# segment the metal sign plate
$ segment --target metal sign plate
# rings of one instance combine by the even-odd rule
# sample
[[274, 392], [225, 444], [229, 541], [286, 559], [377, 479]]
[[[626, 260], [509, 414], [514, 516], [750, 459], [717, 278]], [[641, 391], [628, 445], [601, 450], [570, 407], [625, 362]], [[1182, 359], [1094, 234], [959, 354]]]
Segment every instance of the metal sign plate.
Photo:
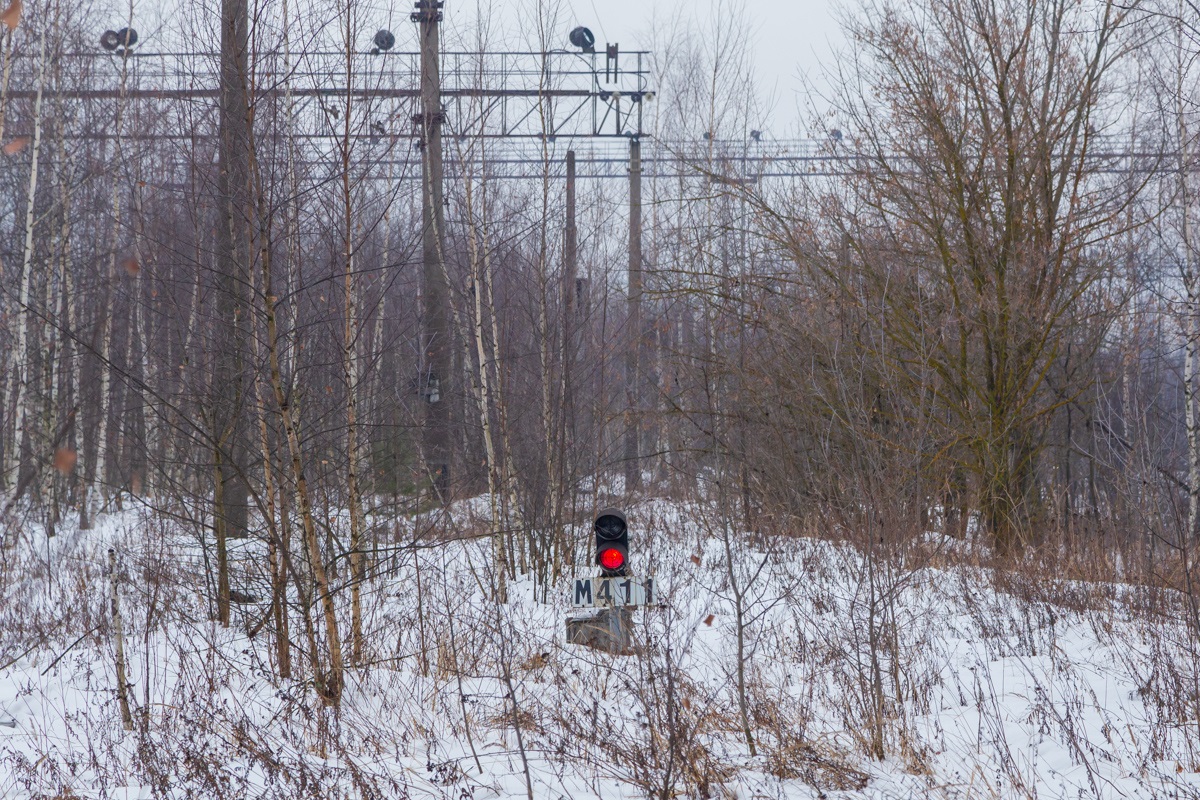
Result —
[[619, 577], [607, 578], [595, 577], [586, 577], [573, 579], [571, 593], [571, 606], [577, 608], [600, 607], [633, 607], [655, 603], [654, 578]]

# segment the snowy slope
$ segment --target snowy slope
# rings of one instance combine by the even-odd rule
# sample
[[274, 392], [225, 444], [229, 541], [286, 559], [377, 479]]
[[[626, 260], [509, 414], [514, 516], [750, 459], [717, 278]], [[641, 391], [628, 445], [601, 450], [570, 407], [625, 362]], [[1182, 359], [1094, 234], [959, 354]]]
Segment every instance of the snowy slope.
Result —
[[[564, 643], [564, 616], [570, 611], [565, 577], [538, 603], [531, 578], [508, 584], [509, 604], [497, 606], [487, 541], [469, 538], [420, 548], [401, 547], [376, 565], [378, 576], [366, 590], [367, 665], [350, 671], [341, 710], [323, 709], [303, 682], [276, 679], [269, 633], [247, 638], [267, 606], [244, 604], [229, 630], [211, 622], [202, 552], [193, 536], [146, 512], [106, 516], [98, 530], [43, 539], [32, 528], [6, 557], [0, 624], [0, 737], [0, 797], [376, 797], [487, 798], [784, 797], [1200, 797], [1200, 727], [1195, 690], [1200, 655], [1169, 598], [1121, 585], [1056, 582], [1027, 585], [936, 555], [881, 564], [844, 545], [806, 538], [723, 537], [697, 508], [656, 500], [630, 510], [637, 570], [656, 575], [664, 606], [637, 612], [639, 654], [615, 657]], [[117, 710], [105, 567], [107, 547], [117, 550], [136, 729], [126, 733]], [[265, 547], [246, 541], [235, 556], [235, 586], [260, 593]], [[744, 681], [756, 756], [745, 742], [738, 699], [736, 586], [742, 595]], [[407, 542], [410, 530], [388, 523], [388, 543]], [[878, 719], [884, 758], [875, 758], [871, 719]], [[302, 626], [294, 614], [292, 632], [301, 662]]]

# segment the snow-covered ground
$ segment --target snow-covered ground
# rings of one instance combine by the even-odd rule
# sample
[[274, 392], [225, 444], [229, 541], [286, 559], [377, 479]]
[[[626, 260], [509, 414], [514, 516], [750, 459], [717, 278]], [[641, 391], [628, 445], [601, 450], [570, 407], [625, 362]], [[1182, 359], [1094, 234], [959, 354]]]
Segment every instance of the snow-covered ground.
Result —
[[[266, 604], [240, 604], [228, 630], [211, 620], [204, 555], [193, 536], [147, 511], [106, 516], [96, 530], [46, 539], [32, 528], [6, 553], [0, 603], [0, 797], [167, 797], [544, 798], [1075, 797], [1200, 798], [1200, 653], [1182, 622], [1181, 599], [1122, 585], [1022, 579], [964, 565], [927, 545], [896, 560], [869, 559], [851, 546], [803, 537], [722, 536], [706, 509], [656, 500], [629, 510], [636, 571], [655, 574], [663, 604], [636, 613], [638, 652], [616, 657], [565, 643], [564, 617], [570, 612], [565, 576], [541, 599], [529, 577], [508, 584], [508, 604], [498, 605], [487, 540], [467, 538], [389, 552], [374, 565], [378, 576], [364, 588], [366, 644], [362, 665], [349, 671], [340, 710], [324, 709], [304, 680], [277, 680], [270, 632], [260, 625]], [[125, 732], [118, 709], [105, 565], [109, 546], [117, 552], [135, 730]], [[261, 596], [265, 546], [250, 540], [235, 548], [234, 587]], [[292, 614], [293, 662], [303, 667], [305, 640], [299, 614]], [[739, 706], [739, 661], [756, 755], [751, 756]], [[391, 522], [384, 545], [411, 543], [411, 528]], [[345, 634], [349, 592], [341, 591]], [[738, 658], [740, 594], [742, 658]]]

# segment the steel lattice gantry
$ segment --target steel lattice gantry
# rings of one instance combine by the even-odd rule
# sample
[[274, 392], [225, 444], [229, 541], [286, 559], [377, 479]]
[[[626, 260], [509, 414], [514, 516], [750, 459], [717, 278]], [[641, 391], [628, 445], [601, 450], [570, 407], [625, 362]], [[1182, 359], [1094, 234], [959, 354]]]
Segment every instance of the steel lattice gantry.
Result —
[[[637, 137], [643, 132], [643, 103], [651, 99], [649, 53], [641, 51], [602, 54], [555, 50], [544, 52], [441, 52], [441, 98], [448, 134], [490, 138]], [[387, 124], [394, 136], [410, 132], [389, 126], [388, 121], [410, 122], [420, 112], [420, 52], [325, 51], [294, 54], [290, 65], [281, 52], [264, 53], [250, 76], [251, 96], [257, 100], [290, 98], [296, 102], [297, 136], [326, 135], [321, 123], [325, 115], [305, 112], [327, 110], [348, 99], [377, 111], [374, 128]], [[54, 80], [42, 89], [45, 100], [146, 103], [159, 108], [171, 101], [210, 107], [219, 96], [218, 52], [159, 53], [134, 51], [67, 54], [56, 59]], [[38, 70], [34, 57], [15, 58], [9, 100], [30, 100], [37, 94]], [[171, 136], [170, 130], [150, 134]]]

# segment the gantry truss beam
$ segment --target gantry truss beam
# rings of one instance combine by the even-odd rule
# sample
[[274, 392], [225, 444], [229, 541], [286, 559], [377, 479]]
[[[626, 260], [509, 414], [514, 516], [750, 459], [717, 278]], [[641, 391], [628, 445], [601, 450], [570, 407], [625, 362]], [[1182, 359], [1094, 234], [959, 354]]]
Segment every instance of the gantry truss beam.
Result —
[[[745, 141], [735, 140], [661, 141], [643, 135], [642, 176], [644, 180], [701, 180], [717, 185], [753, 184], [766, 179], [845, 177], [867, 168], [870, 160], [828, 140], [809, 139]], [[447, 179], [532, 180], [547, 175], [564, 178], [566, 151], [574, 150], [577, 180], [627, 180], [629, 172], [628, 144], [624, 139], [567, 137], [548, 139], [459, 136], [446, 136], [444, 166]], [[350, 134], [356, 180], [405, 182], [420, 180], [421, 155], [409, 137], [396, 137], [370, 132]], [[1139, 147], [1114, 139], [1089, 155], [1095, 174], [1144, 174], [1176, 160], [1171, 151]], [[169, 161], [186, 172], [197, 156], [202, 161], [215, 157], [216, 133], [145, 132], [121, 134], [124, 143], [165, 144], [171, 154]], [[343, 163], [334, 149], [343, 137], [334, 133], [306, 133], [293, 136], [310, 174], [343, 169]], [[112, 142], [118, 137], [109, 131], [74, 134], [73, 139]], [[488, 140], [481, 155], [479, 137]]]
[[[647, 180], [697, 179], [735, 185], [768, 179], [847, 176], [869, 165], [850, 143], [831, 139], [659, 141], [643, 136], [644, 110], [653, 99], [648, 52], [621, 52], [615, 60], [604, 54], [566, 51], [528, 52], [442, 52], [441, 96], [445, 115], [445, 171], [452, 180], [472, 175], [507, 181], [564, 174], [566, 150], [575, 150], [578, 180], [628, 179], [628, 138], [643, 137], [642, 177]], [[318, 171], [340, 168], [339, 144], [350, 142], [361, 179], [410, 182], [420, 178], [419, 128], [420, 54], [412, 52], [320, 52], [296, 54], [288, 65], [280, 53], [263, 53], [253, 77], [255, 101], [281, 113], [286, 102], [292, 104], [294, 127], [288, 135], [301, 162]], [[62, 102], [88, 108], [100, 120], [122, 102], [131, 112], [120, 136], [124, 142], [165, 142], [176, 159], [210, 157], [217, 129], [212, 118], [218, 96], [217, 53], [94, 53], [62, 55], [42, 93], [45, 108]], [[1118, 139], [1103, 139], [1089, 156], [1095, 172], [1108, 174], [1141, 173], [1160, 168], [1173, 154]], [[29, 56], [15, 59], [8, 99], [31, 101], [36, 94], [36, 70]], [[96, 124], [65, 132], [71, 139], [104, 141], [118, 138], [110, 128]], [[348, 104], [356, 118], [348, 135], [338, 115]], [[9, 119], [9, 131], [21, 136], [22, 122], [19, 104]]]
[[[662, 141], [642, 136], [641, 176], [648, 181], [681, 180], [706, 182], [716, 187], [750, 186], [769, 179], [789, 179], [847, 177], [870, 168], [874, 161], [823, 140], [764, 140], [751, 146], [739, 141]], [[539, 180], [545, 175], [565, 179], [567, 151], [574, 150], [577, 180], [627, 180], [629, 175], [628, 145], [622, 141], [560, 139], [554, 142], [490, 142], [481, 156], [476, 142], [455, 141], [452, 136], [445, 149], [444, 166], [446, 179]], [[380, 137], [363, 137], [363, 153], [355, 159], [356, 180], [381, 181], [417, 181], [420, 177], [420, 154], [410, 146], [388, 147]], [[1170, 151], [1121, 146], [1115, 142], [1090, 154], [1091, 171], [1098, 175], [1146, 174], [1175, 161]], [[307, 160], [311, 172], [336, 172], [344, 167], [341, 161], [327, 154]], [[898, 157], [889, 160], [892, 168], [906, 159]], [[379, 148], [375, 157], [368, 152], [372, 146]]]
[[[441, 97], [448, 131], [495, 138], [598, 137], [630, 137], [643, 133], [643, 105], [651, 100], [649, 52], [631, 51], [615, 55], [556, 50], [541, 52], [446, 52], [441, 54]], [[281, 53], [261, 53], [250, 79], [252, 102], [263, 104], [295, 103], [301, 107], [297, 117], [303, 134], [305, 125], [323, 122], [325, 112], [305, 120], [304, 109], [326, 112], [347, 101], [395, 134], [412, 133], [411, 122], [420, 110], [420, 53], [411, 52], [348, 52], [322, 51], [296, 54], [288, 64]], [[41, 88], [44, 102], [72, 101], [117, 102], [165, 111], [167, 103], [212, 106], [219, 97], [218, 54], [214, 52], [114, 53], [70, 53], [57, 58], [48, 83]], [[31, 100], [37, 95], [38, 70], [32, 57], [15, 58], [8, 99]]]

